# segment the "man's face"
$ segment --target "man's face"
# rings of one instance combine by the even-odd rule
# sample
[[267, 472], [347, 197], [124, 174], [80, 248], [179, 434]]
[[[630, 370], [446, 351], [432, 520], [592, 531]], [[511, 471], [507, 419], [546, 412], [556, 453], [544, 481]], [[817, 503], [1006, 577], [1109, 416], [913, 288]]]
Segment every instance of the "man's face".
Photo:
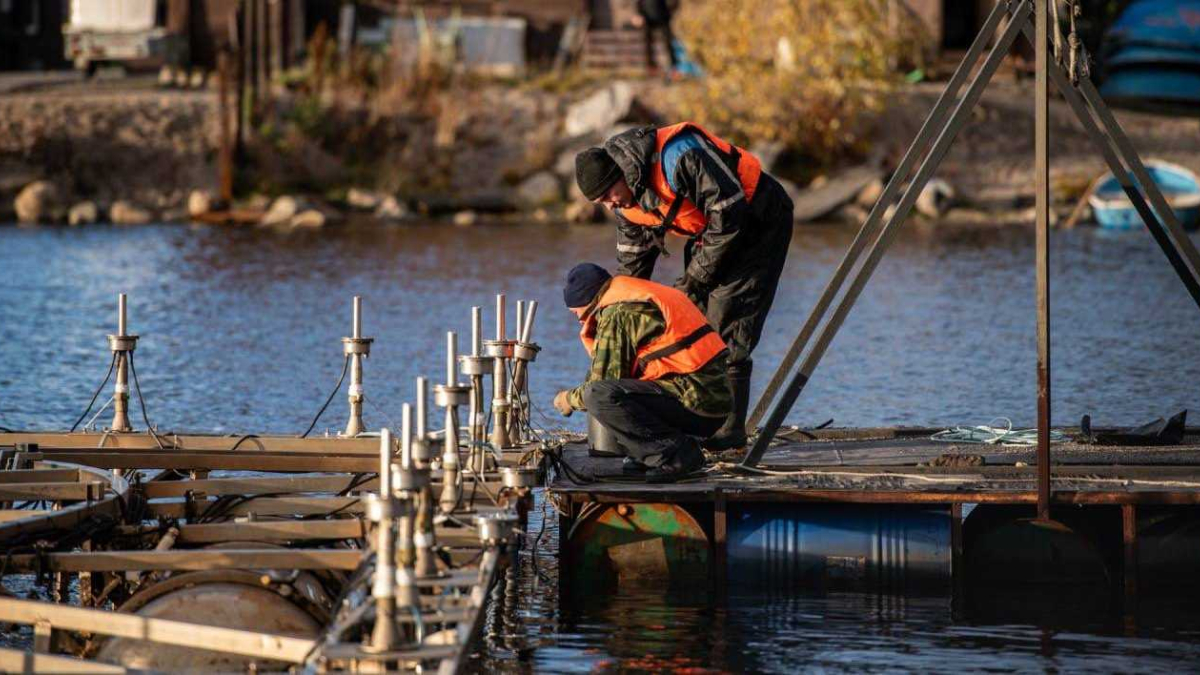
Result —
[[632, 192], [623, 176], [617, 180], [605, 193], [593, 201], [593, 203], [599, 204], [611, 209], [625, 209], [634, 207], [636, 204], [633, 198]]

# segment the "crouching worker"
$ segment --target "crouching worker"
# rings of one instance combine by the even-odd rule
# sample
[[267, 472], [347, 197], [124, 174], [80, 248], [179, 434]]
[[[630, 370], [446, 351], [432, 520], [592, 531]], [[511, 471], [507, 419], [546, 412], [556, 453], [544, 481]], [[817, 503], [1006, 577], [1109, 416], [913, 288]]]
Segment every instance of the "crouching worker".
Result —
[[586, 383], [572, 390], [559, 392], [553, 404], [562, 415], [583, 409], [612, 433], [626, 457], [626, 470], [645, 470], [647, 482], [671, 482], [703, 467], [702, 441], [717, 433], [731, 409], [731, 395], [726, 379], [727, 350], [722, 339], [709, 325], [703, 313], [680, 290], [630, 276], [613, 276], [595, 264], [583, 263], [570, 270], [564, 290], [564, 302], [581, 322], [581, 339], [592, 360]]

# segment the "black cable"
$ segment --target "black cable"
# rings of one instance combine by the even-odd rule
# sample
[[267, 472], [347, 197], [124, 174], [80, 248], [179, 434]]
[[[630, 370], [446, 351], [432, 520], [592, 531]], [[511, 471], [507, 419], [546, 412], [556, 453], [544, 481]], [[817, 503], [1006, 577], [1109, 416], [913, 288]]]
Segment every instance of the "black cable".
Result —
[[313, 419], [308, 428], [299, 438], [305, 438], [313, 429], [340, 389], [343, 381], [348, 370], [350, 361], [350, 355], [346, 355], [344, 361], [343, 369], [337, 383], [324, 404]]
[[[101, 392], [107, 384], [111, 376], [117, 360], [117, 352], [113, 352], [108, 371], [104, 379], [94, 393], [87, 407], [76, 422], [71, 427], [70, 432], [74, 432], [78, 426], [89, 413]], [[11, 431], [6, 429], [4, 431]]]
[[161, 440], [158, 434], [154, 429], [148, 418], [146, 406], [144, 398], [140, 389], [140, 384], [134, 363], [133, 352], [131, 351], [127, 353], [129, 369], [133, 379], [144, 423], [145, 423], [147, 432], [152, 436], [160, 450], [165, 449]]
[[260, 437], [255, 434], [247, 434], [240, 437], [232, 447], [230, 448], [230, 452], [237, 450], [244, 441], [251, 439], [256, 439]]

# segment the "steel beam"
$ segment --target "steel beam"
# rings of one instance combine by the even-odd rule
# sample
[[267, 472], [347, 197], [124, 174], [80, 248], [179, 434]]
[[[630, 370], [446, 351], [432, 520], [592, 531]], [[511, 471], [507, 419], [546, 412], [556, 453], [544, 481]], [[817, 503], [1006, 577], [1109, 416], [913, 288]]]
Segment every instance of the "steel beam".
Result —
[[9, 673], [44, 673], [71, 674], [75, 673], [92, 675], [136, 673], [142, 675], [154, 672], [142, 669], [132, 670], [124, 667], [101, 662], [25, 651], [7, 648], [0, 648], [0, 672]]
[[831, 318], [818, 335], [816, 343], [793, 375], [771, 411], [766, 424], [759, 434], [742, 464], [747, 467], [755, 466], [764, 453], [862, 291], [864, 287], [898, 232], [898, 225], [907, 218], [921, 191], [940, 165], [957, 134], [969, 118], [971, 112], [1020, 31], [1030, 12], [1029, 2], [1022, 0], [1014, 11], [1014, 20], [1004, 30], [963, 96], [941, 130], [932, 148], [905, 191], [892, 217], [887, 221]]
[[1048, 48], [1049, 38], [1049, 0], [1036, 0], [1035, 21], [1035, 155], [1034, 166], [1036, 266], [1036, 319], [1037, 359], [1036, 364], [1037, 398], [1037, 440], [1038, 494], [1037, 519], [1044, 521], [1050, 520], [1050, 447], [1051, 401], [1049, 252], [1049, 211], [1050, 207], [1048, 143], [1049, 125], [1048, 77], [1050, 68]]
[[998, 2], [924, 122], [916, 138], [907, 150], [841, 262], [835, 270], [812, 311], [755, 405], [746, 425], [752, 430], [762, 418], [836, 296], [840, 291], [848, 274], [857, 262], [868, 241], [875, 235], [887, 209], [893, 202], [905, 181], [937, 131], [941, 129], [962, 85], [967, 79], [1007, 12], [1007, 1]]
[[78, 631], [150, 642], [302, 664], [315, 645], [313, 640], [282, 635], [211, 626], [180, 621], [142, 617], [136, 615], [101, 610], [78, 608], [64, 605], [0, 597], [0, 621], [8, 623], [35, 624], [48, 621], [54, 629]]

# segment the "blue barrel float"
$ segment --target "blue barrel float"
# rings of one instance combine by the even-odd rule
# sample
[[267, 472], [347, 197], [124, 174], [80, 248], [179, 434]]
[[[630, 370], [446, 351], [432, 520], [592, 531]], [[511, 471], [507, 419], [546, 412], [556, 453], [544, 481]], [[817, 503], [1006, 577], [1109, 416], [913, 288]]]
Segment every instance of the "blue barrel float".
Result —
[[916, 506], [839, 504], [743, 504], [731, 509], [727, 538], [727, 568], [729, 585], [768, 586], [774, 589], [798, 588], [863, 589], [888, 592], [948, 589], [951, 581], [951, 520], [949, 510]]

